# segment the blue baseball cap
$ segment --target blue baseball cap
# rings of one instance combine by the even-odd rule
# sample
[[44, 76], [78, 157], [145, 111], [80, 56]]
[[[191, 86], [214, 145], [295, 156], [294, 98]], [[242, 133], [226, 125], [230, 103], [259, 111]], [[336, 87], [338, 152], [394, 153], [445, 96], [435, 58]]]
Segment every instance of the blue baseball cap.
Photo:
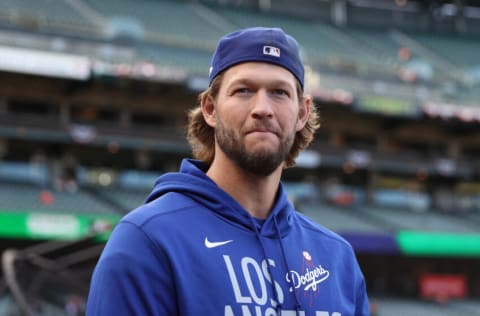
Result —
[[300, 57], [300, 52], [298, 42], [291, 36], [285, 33], [282, 29], [278, 28], [253, 27], [235, 31], [224, 36], [219, 41], [217, 47], [212, 58], [209, 76], [209, 84], [211, 84], [214, 78], [223, 71], [237, 64], [245, 62], [265, 62], [278, 65], [290, 71], [296, 77], [303, 90], [304, 86], [304, 67]]

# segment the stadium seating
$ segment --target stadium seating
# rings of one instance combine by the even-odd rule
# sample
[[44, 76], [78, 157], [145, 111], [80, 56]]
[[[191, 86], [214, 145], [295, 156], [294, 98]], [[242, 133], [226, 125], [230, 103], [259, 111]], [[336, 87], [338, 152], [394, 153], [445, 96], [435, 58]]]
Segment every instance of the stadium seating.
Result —
[[[32, 18], [47, 27], [60, 33], [77, 30], [78, 34], [103, 34], [103, 38], [109, 40], [122, 35], [111, 31], [115, 23], [123, 24], [124, 28], [134, 25], [142, 30], [137, 32], [138, 40], [164, 45], [153, 53], [141, 47], [136, 48], [136, 58], [140, 60], [148, 60], [160, 65], [172, 66], [199, 74], [201, 69], [207, 69], [209, 61], [208, 55], [214, 48], [217, 40], [222, 34], [237, 28], [255, 25], [266, 26], [280, 26], [296, 37], [303, 45], [303, 52], [308, 63], [316, 67], [323, 67], [363, 75], [381, 75], [393, 78], [398, 75], [399, 66], [414, 68], [419, 72], [418, 67], [431, 67], [435, 74], [434, 80], [425, 74], [427, 80], [438, 82], [451, 79], [460, 80], [464, 77], [479, 77], [478, 73], [468, 74], [472, 67], [479, 66], [476, 57], [479, 46], [474, 40], [452, 37], [445, 37], [412, 33], [404, 33], [400, 36], [407, 39], [407, 43], [396, 40], [389, 29], [338, 28], [317, 20], [295, 18], [216, 6], [209, 4], [169, 1], [165, 0], [136, 2], [132, 0], [111, 0], [99, 1], [87, 0], [82, 2], [94, 16], [102, 17], [102, 22], [95, 21], [92, 16], [64, 1], [59, 1], [57, 5], [51, 7], [47, 0], [31, 2], [23, 1], [4, 1], [0, 6], [0, 16], [15, 15]], [[409, 49], [413, 59], [407, 62], [397, 59], [401, 46]], [[460, 66], [462, 70], [453, 73], [447, 63]], [[469, 100], [479, 95], [465, 96], [465, 91], [460, 91], [457, 95]], [[409, 47], [408, 43], [414, 43], [414, 47]]]
[[370, 206], [362, 206], [357, 209], [360, 212], [389, 224], [395, 227], [399, 230], [404, 229], [418, 231], [423, 231], [465, 233], [471, 233], [478, 232], [478, 223], [472, 223], [457, 214], [452, 216], [432, 211], [421, 211], [423, 212], [410, 211], [403, 209], [397, 209], [384, 207]]
[[395, 232], [403, 230], [422, 231], [453, 233], [474, 233], [478, 232], [478, 228], [480, 215], [474, 212], [463, 214], [447, 214], [430, 210], [422, 212], [376, 206], [372, 205], [368, 206], [363, 205], [348, 207], [333, 206], [326, 203], [320, 203], [299, 203], [298, 207], [303, 213], [318, 222], [334, 231], [341, 232], [345, 231], [365, 233], [384, 232]]
[[138, 207], [144, 203], [147, 196], [150, 190], [135, 189], [129, 188], [124, 188], [117, 186], [113, 186], [111, 187], [105, 187], [107, 188], [97, 187], [94, 190], [98, 193], [97, 197], [101, 199], [110, 201], [117, 204], [121, 207], [122, 212], [125, 213]]
[[[21, 315], [22, 313], [16, 304], [13, 298], [9, 295], [0, 296], [0, 315], [8, 316]], [[46, 302], [42, 302], [35, 311], [35, 315], [42, 316], [65, 316], [67, 315], [64, 309], [54, 305]]]
[[183, 69], [191, 74], [204, 75], [208, 73], [208, 66], [210, 62], [210, 54], [203, 51], [198, 51], [187, 49], [181, 49], [177, 47], [158, 47], [154, 49], [143, 48], [137, 51], [137, 60], [147, 61], [163, 67], [170, 67], [173, 69]]
[[439, 54], [449, 62], [463, 68], [466, 68], [480, 65], [480, 61], [478, 57], [478, 53], [480, 50], [480, 43], [474, 39], [457, 37], [451, 36], [416, 33], [412, 33], [408, 35], [423, 45], [433, 52]]
[[432, 316], [447, 316], [476, 315], [480, 315], [480, 312], [478, 308], [478, 303], [471, 301], [455, 301], [443, 304], [427, 301], [422, 301], [410, 299], [388, 298], [372, 298], [378, 306], [378, 315], [399, 316], [411, 315]]
[[135, 19], [143, 25], [146, 31], [146, 39], [152, 39], [165, 43], [172, 43], [181, 46], [188, 46], [212, 48], [216, 43], [217, 39], [223, 32], [197, 13], [194, 5], [187, 3], [168, 1], [142, 1], [141, 6], [137, 1], [129, 0], [113, 0], [97, 1], [89, 0], [88, 3], [107, 18], [129, 17]]
[[69, 5], [64, 1], [55, 1], [55, 5], [52, 5], [52, 1], [46, 0], [38, 0], [34, 1], [22, 0], [6, 0], [0, 2], [0, 11], [3, 15], [10, 16], [13, 20], [18, 19], [17, 23], [21, 25], [24, 23], [35, 23], [41, 26], [41, 28], [56, 28], [72, 26], [72, 28], [78, 27], [77, 28], [86, 30], [95, 28], [94, 24], [92, 23], [82, 15], [74, 8]]
[[315, 64], [336, 66], [340, 68], [345, 67], [349, 67], [358, 68], [358, 72], [378, 72], [380, 69], [391, 74], [392, 68], [357, 45], [357, 42], [340, 30], [319, 22], [309, 21], [269, 15], [223, 8], [219, 8], [216, 12], [239, 27], [245, 27], [253, 25], [262, 26], [274, 26], [281, 27], [297, 38], [299, 42], [303, 44], [302, 49], [307, 62]]
[[368, 29], [364, 29], [348, 27], [343, 29], [343, 32], [352, 38], [356, 40], [356, 45], [370, 51], [374, 57], [382, 60], [386, 63], [390, 64], [395, 68], [399, 63], [399, 50], [403, 47], [399, 43], [392, 39], [388, 30]]
[[301, 212], [311, 218], [315, 221], [334, 231], [368, 232], [368, 233], [388, 231], [390, 229], [386, 226], [379, 225], [379, 223], [371, 220], [360, 213], [350, 209], [331, 206], [325, 203], [319, 205], [318, 203], [310, 204], [301, 203], [297, 206]]
[[[339, 107], [335, 98], [319, 99], [323, 127], [327, 130], [309, 149], [319, 155], [318, 166], [294, 168], [284, 187], [299, 211], [347, 239], [358, 252], [360, 263], [381, 257], [408, 263], [411, 270], [408, 297], [371, 297], [378, 306], [378, 315], [480, 315], [480, 304], [474, 301], [454, 301], [444, 304], [416, 299], [415, 279], [419, 270], [426, 269], [458, 273], [463, 265], [474, 270], [478, 260], [478, 244], [474, 242], [473, 260], [468, 254], [442, 253], [446, 258], [418, 257], [414, 254], [372, 246], [368, 238], [397, 237], [402, 233], [434, 234], [478, 236], [480, 224], [480, 194], [477, 134], [463, 144], [464, 135], [479, 128], [466, 110], [463, 117], [451, 108], [461, 106], [480, 107], [480, 42], [477, 37], [413, 32], [390, 27], [371, 27], [376, 24], [387, 23], [390, 16], [379, 14], [386, 11], [357, 6], [353, 10], [353, 22], [343, 27], [326, 21], [332, 12], [317, 12], [301, 17], [256, 8], [261, 1], [93, 0], [0, 0], [0, 46], [30, 47], [35, 50], [77, 54], [91, 58], [93, 76], [84, 82], [61, 81], [61, 92], [37, 106], [28, 100], [42, 98], [42, 94], [29, 95], [22, 102], [8, 99], [23, 98], [23, 86], [14, 90], [14, 83], [5, 82], [5, 91], [11, 88], [11, 95], [0, 95], [0, 213], [5, 216], [24, 214], [67, 214], [88, 219], [88, 234], [94, 231], [97, 223], [107, 229], [123, 215], [142, 204], [158, 176], [173, 159], [169, 155], [187, 154], [188, 150], [179, 119], [180, 103], [191, 102], [192, 78], [204, 85], [212, 52], [220, 35], [238, 28], [252, 26], [279, 26], [297, 38], [309, 70], [317, 71], [322, 92], [342, 88], [354, 96]], [[57, 184], [45, 165], [31, 161], [28, 151], [46, 145], [46, 149], [73, 150], [78, 163], [74, 189]], [[166, 73], [160, 83], [110, 70], [135, 69], [143, 66], [150, 75], [153, 70]], [[0, 272], [0, 315], [19, 314], [12, 298], [2, 292], [2, 281]], [[79, 125], [78, 132], [95, 131], [95, 141], [80, 143], [67, 129], [80, 122], [89, 126], [85, 130]], [[422, 81], [399, 75], [399, 71], [416, 67], [432, 70], [432, 77]], [[137, 150], [149, 151], [154, 159], [141, 168], [160, 168], [148, 171], [119, 169], [136, 167]], [[453, 104], [438, 116], [428, 116], [421, 104], [426, 101]], [[377, 181], [384, 176], [420, 183], [415, 189], [404, 186], [380, 186]], [[390, 291], [384, 295], [408, 295], [393, 287], [372, 285], [381, 275], [367, 275], [367, 287]], [[460, 271], [468, 277], [475, 276], [468, 283], [471, 297], [478, 298], [478, 272]], [[448, 155], [447, 161], [456, 163], [451, 173], [441, 174], [435, 164]], [[97, 118], [84, 120], [78, 113], [85, 104], [95, 109]], [[382, 96], [369, 103], [373, 110], [361, 108], [363, 92]], [[113, 175], [105, 183], [89, 177], [94, 173], [99, 174], [103, 166]], [[20, 85], [27, 81], [33, 88], [40, 77], [21, 74], [15, 82]], [[414, 121], [429, 135], [416, 135], [407, 131]], [[15, 151], [26, 160], [22, 162], [1, 160]], [[61, 309], [45, 305], [45, 315], [64, 315]], [[357, 166], [349, 153], [354, 152], [369, 161]], [[461, 191], [456, 189], [455, 183], [478, 185], [475, 189]], [[459, 146], [449, 147], [441, 135], [446, 134]], [[177, 81], [163, 82], [170, 72], [176, 74]], [[18, 236], [5, 234], [3, 241], [6, 245]], [[106, 91], [111, 88], [118, 94], [113, 102]], [[58, 82], [42, 76], [41, 81], [55, 86]], [[103, 217], [113, 218], [112, 222], [89, 220]], [[404, 105], [412, 111], [407, 115], [398, 108]], [[279, 2], [284, 8], [295, 2], [284, 0]], [[360, 246], [354, 243], [363, 237], [368, 241]], [[107, 70], [105, 77], [99, 70], [103, 64]], [[322, 6], [330, 8], [329, 1], [320, 1]], [[378, 262], [367, 262], [367, 271]], [[398, 111], [389, 117], [388, 107]], [[363, 22], [371, 28], [355, 27]], [[395, 102], [397, 98], [409, 100], [405, 103]], [[356, 114], [363, 119], [350, 121]], [[1, 72], [7, 78], [18, 76]], [[312, 8], [319, 1], [308, 1]], [[366, 128], [355, 129], [352, 125], [362, 125]], [[162, 112], [154, 113], [158, 104]], [[28, 242], [37, 242], [35, 235]]]
[[117, 182], [109, 186], [94, 184], [88, 178], [88, 171], [80, 166], [77, 171], [77, 184], [72, 189], [67, 186], [62, 187], [49, 180], [47, 170], [42, 164], [13, 162], [5, 162], [0, 165], [0, 211], [15, 212], [33, 212], [90, 214], [94, 215], [111, 214], [122, 215], [142, 204], [150, 191], [158, 174], [153, 172], [142, 172], [126, 170], [119, 173]]
[[0, 200], [2, 201], [1, 208], [6, 211], [22, 211], [67, 213], [102, 214], [118, 214], [119, 211], [110, 205], [93, 197], [88, 193], [81, 190], [74, 193], [45, 190], [37, 185], [23, 182], [2, 181], [0, 184]]

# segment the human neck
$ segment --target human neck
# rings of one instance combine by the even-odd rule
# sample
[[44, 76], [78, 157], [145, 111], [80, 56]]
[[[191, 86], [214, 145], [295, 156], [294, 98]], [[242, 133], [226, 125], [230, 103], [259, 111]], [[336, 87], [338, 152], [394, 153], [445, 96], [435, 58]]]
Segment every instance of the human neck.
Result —
[[222, 189], [230, 195], [255, 218], [265, 219], [269, 214], [274, 205], [283, 166], [279, 166], [270, 176], [261, 176], [248, 173], [241, 169], [231, 161], [222, 162], [214, 160], [206, 174]]

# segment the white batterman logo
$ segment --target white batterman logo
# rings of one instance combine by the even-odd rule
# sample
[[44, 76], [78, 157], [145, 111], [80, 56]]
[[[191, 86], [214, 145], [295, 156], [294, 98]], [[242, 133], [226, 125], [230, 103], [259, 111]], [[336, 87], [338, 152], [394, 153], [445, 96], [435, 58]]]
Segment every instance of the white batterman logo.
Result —
[[281, 52], [279, 48], [271, 46], [264, 46], [263, 49], [263, 53], [264, 55], [268, 55], [276, 57], [280, 57], [280, 52]]

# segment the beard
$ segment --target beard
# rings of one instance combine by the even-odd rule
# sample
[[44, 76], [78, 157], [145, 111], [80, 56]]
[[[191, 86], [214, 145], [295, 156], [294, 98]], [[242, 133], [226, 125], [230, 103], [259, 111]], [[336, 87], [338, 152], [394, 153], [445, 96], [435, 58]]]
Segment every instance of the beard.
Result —
[[269, 176], [284, 162], [291, 149], [294, 139], [294, 134], [289, 134], [286, 139], [280, 139], [280, 143], [276, 151], [268, 150], [258, 150], [254, 152], [248, 152], [244, 142], [240, 138], [233, 129], [226, 127], [223, 123], [221, 119], [218, 119], [215, 131], [215, 135], [218, 145], [228, 158], [234, 162], [238, 166], [245, 171], [260, 176]]

